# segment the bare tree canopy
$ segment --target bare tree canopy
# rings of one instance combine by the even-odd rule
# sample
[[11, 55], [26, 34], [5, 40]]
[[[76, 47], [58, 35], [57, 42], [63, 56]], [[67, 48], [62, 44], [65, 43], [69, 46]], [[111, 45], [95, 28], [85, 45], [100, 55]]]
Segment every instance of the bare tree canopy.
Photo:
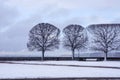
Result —
[[74, 59], [74, 55], [76, 48], [78, 50], [85, 47], [85, 43], [87, 42], [87, 38], [84, 33], [84, 28], [82, 26], [78, 25], [72, 25], [74, 24], [70, 25], [69, 25], [63, 29], [64, 37], [64, 47], [65, 47], [71, 50], [72, 52], [72, 56], [73, 54], [72, 59]]
[[116, 50], [120, 49], [120, 24], [97, 24], [95, 25], [90, 25], [88, 28], [88, 30], [92, 33], [94, 38], [93, 41], [95, 44], [92, 48], [95, 50], [104, 52], [105, 54], [105, 60], [106, 60], [108, 52], [115, 50]]
[[45, 51], [50, 50], [52, 50], [59, 47], [59, 39], [58, 39], [60, 32], [60, 30], [56, 27], [55, 26], [48, 23], [41, 23], [37, 25], [32, 28], [29, 33], [29, 43], [28, 41], [27, 46], [29, 50], [34, 51], [32, 50], [42, 51], [42, 61], [44, 59], [44, 55]]

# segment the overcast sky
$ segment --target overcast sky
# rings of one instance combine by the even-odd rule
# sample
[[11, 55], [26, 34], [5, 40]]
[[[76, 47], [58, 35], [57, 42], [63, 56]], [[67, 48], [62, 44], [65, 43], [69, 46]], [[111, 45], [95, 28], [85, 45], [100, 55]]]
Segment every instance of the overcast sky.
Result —
[[45, 22], [50, 23], [61, 29], [61, 30], [66, 26], [70, 24], [78, 24], [84, 26], [82, 27], [86, 27], [91, 24], [106, 23], [119, 23], [120, 21], [120, 0], [0, 0], [0, 52], [3, 51], [19, 51], [26, 50], [26, 44], [28, 40], [28, 33], [31, 28], [35, 25], [39, 23]]

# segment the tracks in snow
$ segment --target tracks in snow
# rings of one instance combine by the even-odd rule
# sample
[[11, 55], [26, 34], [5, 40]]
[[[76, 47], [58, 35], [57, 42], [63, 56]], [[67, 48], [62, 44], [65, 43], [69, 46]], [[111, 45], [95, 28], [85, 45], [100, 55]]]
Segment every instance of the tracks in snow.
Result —
[[7, 64], [16, 64], [29, 65], [35, 65], [48, 66], [59, 66], [72, 67], [80, 67], [93, 68], [101, 68], [114, 69], [120, 69], [120, 67], [116, 67], [108, 66], [93, 66], [79, 65], [72, 65], [58, 64], [49, 64], [45, 63], [47, 64], [43, 63], [45, 64], [41, 63], [43, 64], [35, 63], [24, 63], [14, 62], [10, 62], [0, 61], [0, 63]]

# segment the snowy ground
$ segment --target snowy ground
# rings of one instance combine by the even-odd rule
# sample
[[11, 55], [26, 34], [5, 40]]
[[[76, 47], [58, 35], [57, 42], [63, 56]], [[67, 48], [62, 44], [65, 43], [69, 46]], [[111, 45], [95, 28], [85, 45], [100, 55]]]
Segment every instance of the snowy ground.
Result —
[[[44, 62], [40, 61], [8, 61], [10, 62], [0, 63], [0, 79], [5, 78], [61, 78], [70, 77], [68, 78], [73, 77], [120, 77], [120, 62], [114, 61], [108, 61], [104, 62], [106, 61], [96, 62], [88, 62], [72, 61], [42, 61]], [[91, 67], [93, 66], [98, 66], [96, 67]], [[64, 65], [65, 66], [60, 66], [60, 65]], [[73, 65], [78, 65], [76, 66]], [[83, 66], [88, 66], [86, 67]]]

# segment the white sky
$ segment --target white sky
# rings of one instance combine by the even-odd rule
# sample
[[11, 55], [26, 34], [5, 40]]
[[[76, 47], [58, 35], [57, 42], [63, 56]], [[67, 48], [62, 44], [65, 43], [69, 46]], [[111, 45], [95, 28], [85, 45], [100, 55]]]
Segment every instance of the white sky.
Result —
[[61, 30], [66, 26], [70, 24], [78, 24], [84, 26], [82, 27], [86, 27], [91, 24], [104, 23], [119, 23], [120, 21], [120, 0], [0, 0], [0, 52], [3, 51], [22, 51], [26, 49], [26, 44], [28, 40], [28, 33], [31, 28], [35, 25], [39, 23], [45, 22], [50, 23], [61, 29]]

